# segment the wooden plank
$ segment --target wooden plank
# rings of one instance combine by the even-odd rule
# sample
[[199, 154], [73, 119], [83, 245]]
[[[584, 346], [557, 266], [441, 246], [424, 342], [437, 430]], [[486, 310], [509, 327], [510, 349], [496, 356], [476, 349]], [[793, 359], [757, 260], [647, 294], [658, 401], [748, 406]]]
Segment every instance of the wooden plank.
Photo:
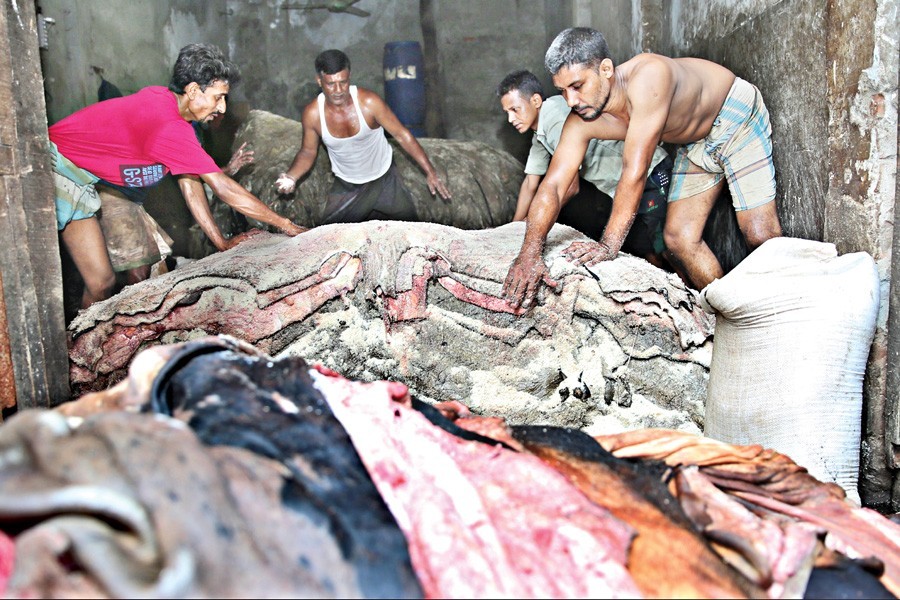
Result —
[[3, 290], [2, 277], [0, 277], [0, 409], [8, 409], [16, 406], [16, 388], [8, 332], [8, 328], [6, 320], [6, 306], [2, 291]]
[[37, 36], [34, 3], [3, 0], [0, 6], [0, 149], [0, 271], [5, 310], [6, 348], [12, 363], [14, 386], [18, 408], [47, 407], [69, 400], [68, 363], [63, 306], [62, 280], [58, 238], [56, 230], [52, 178], [49, 161], [46, 112]]

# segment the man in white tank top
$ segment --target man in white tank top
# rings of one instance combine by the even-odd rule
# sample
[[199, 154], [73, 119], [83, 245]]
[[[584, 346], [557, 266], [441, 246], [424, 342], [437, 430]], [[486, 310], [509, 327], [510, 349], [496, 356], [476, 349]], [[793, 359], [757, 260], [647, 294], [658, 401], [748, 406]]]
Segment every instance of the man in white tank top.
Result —
[[425, 173], [430, 191], [448, 201], [452, 197], [420, 144], [377, 94], [369, 90], [350, 85], [350, 60], [341, 50], [326, 50], [315, 59], [316, 79], [323, 92], [305, 107], [302, 115], [303, 135], [301, 146], [288, 170], [280, 175], [275, 184], [280, 193], [287, 194], [295, 190], [297, 181], [311, 169], [316, 159], [320, 140], [324, 144], [329, 155], [335, 180], [328, 197], [322, 223], [355, 222], [370, 220], [418, 220], [411, 197], [396, 174], [392, 162], [393, 151], [385, 135], [386, 129]]

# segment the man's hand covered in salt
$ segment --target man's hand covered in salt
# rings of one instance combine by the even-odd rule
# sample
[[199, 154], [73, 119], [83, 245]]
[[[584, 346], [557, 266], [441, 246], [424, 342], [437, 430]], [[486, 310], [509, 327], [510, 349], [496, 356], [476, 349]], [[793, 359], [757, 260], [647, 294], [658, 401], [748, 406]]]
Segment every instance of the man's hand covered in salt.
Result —
[[275, 183], [278, 192], [284, 194], [288, 194], [294, 191], [296, 186], [296, 181], [285, 173], [281, 173]]

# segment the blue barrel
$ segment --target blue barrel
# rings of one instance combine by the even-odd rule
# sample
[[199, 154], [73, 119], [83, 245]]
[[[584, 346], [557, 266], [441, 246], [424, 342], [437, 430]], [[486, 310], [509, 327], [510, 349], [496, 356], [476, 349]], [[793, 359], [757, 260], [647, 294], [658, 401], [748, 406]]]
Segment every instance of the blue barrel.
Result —
[[418, 41], [400, 41], [385, 43], [383, 60], [385, 100], [402, 124], [408, 128], [414, 136], [423, 138], [426, 134], [425, 124], [426, 106], [423, 53]]

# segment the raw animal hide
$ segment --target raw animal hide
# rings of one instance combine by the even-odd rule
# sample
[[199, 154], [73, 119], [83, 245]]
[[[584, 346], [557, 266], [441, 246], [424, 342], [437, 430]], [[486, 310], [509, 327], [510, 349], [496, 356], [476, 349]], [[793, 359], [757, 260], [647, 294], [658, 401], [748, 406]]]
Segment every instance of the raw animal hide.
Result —
[[560, 224], [551, 229], [545, 254], [553, 276], [562, 283], [556, 293], [545, 290], [536, 308], [515, 310], [499, 297], [506, 273], [521, 244], [525, 223], [513, 223], [490, 230], [466, 231], [431, 223], [372, 222], [319, 227], [293, 238], [262, 233], [235, 248], [124, 289], [121, 293], [82, 312], [71, 324], [71, 379], [75, 397], [121, 381], [132, 358], [141, 348], [222, 333], [237, 337], [270, 354], [299, 356], [322, 363], [350, 378], [366, 381], [386, 379], [402, 382], [426, 403], [461, 398], [476, 412], [501, 416], [513, 423], [551, 423], [603, 433], [643, 427], [664, 427], [700, 432], [712, 342], [713, 319], [696, 304], [696, 294], [674, 276], [628, 254], [588, 269], [568, 262], [560, 253], [570, 242], [587, 238]]
[[[449, 225], [465, 229], [478, 229], [497, 226], [508, 222], [513, 218], [524, 166], [509, 153], [480, 142], [426, 138], [418, 140], [453, 196], [448, 202], [430, 193], [424, 173], [395, 140], [390, 140], [398, 176], [410, 193], [420, 221]], [[245, 143], [254, 150], [254, 162], [241, 170], [236, 177], [239, 182], [277, 212], [304, 226], [312, 227], [322, 224], [326, 196], [334, 179], [328, 154], [321, 146], [317, 158], [309, 174], [298, 182], [297, 191], [287, 195], [279, 194], [273, 185], [277, 177], [289, 168], [302, 140], [302, 123], [260, 110], [252, 110], [237, 132], [234, 143], [235, 149]], [[214, 207], [218, 222], [228, 223], [227, 206], [219, 202]]]
[[[133, 361], [127, 381], [51, 411], [36, 410], [17, 415], [0, 428], [0, 529], [15, 539], [16, 562], [6, 597], [164, 597], [295, 596], [472, 598], [477, 597], [801, 597], [828, 562], [861, 565], [862, 580], [824, 588], [841, 597], [887, 597], [896, 586], [899, 528], [874, 512], [851, 507], [838, 486], [819, 482], [784, 456], [756, 447], [732, 446], [683, 432], [644, 429], [595, 439], [577, 430], [547, 426], [509, 427], [502, 419], [475, 416], [461, 403], [424, 404], [413, 399], [403, 384], [383, 381], [366, 384], [350, 381], [323, 367], [312, 370], [298, 357], [272, 358], [239, 341], [221, 336], [148, 349]], [[395, 532], [402, 530], [410, 561]], [[410, 563], [419, 587], [409, 577]]]
[[598, 437], [600, 444], [618, 457], [639, 460], [661, 460], [678, 470], [672, 486], [679, 500], [698, 527], [719, 542], [719, 546], [734, 564], [768, 591], [770, 597], [798, 596], [805, 586], [807, 574], [802, 573], [804, 555], [811, 560], [818, 550], [812, 547], [818, 536], [821, 544], [845, 557], [836, 564], [827, 564], [813, 572], [811, 582], [828, 578], [829, 571], [845, 568], [846, 558], [856, 560], [861, 571], [873, 572], [879, 580], [864, 593], [857, 591], [849, 595], [845, 583], [840, 587], [825, 587], [823, 597], [890, 597], [900, 594], [900, 526], [874, 511], [848, 502], [843, 488], [832, 482], [821, 482], [785, 455], [758, 445], [735, 445], [708, 438], [667, 430], [646, 429]]

